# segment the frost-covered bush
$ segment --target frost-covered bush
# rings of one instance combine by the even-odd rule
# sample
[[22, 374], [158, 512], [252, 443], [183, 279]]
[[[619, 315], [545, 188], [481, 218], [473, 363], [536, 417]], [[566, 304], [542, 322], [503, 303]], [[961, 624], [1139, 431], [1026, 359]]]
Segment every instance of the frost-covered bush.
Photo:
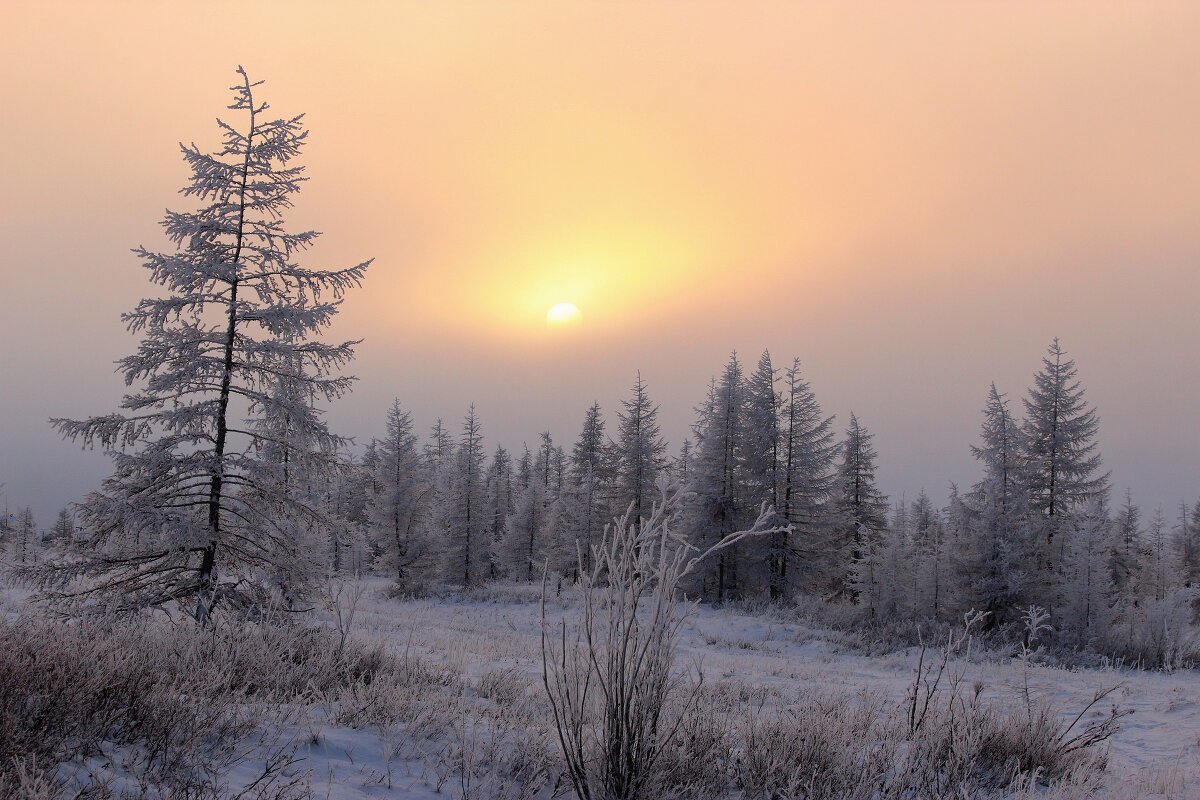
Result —
[[695, 606], [677, 599], [682, 582], [707, 557], [753, 535], [769, 533], [773, 512], [765, 506], [751, 529], [728, 535], [708, 550], [699, 553], [674, 527], [680, 493], [659, 481], [660, 499], [647, 517], [635, 517], [633, 506], [605, 531], [588, 558], [579, 553], [578, 564], [582, 618], [570, 627], [564, 618], [555, 631], [545, 618], [546, 586], [543, 581], [542, 644], [543, 677], [570, 782], [581, 800], [633, 800], [657, 786], [670, 786], [673, 781], [661, 774], [663, 754], [673, 743], [696, 700], [699, 674], [693, 675], [675, 665], [681, 627]]
[[61, 622], [31, 615], [0, 623], [0, 797], [72, 795], [71, 787], [83, 780], [92, 794], [103, 797], [102, 786], [111, 781], [116, 792], [139, 796], [161, 792], [196, 798], [223, 797], [222, 774], [252, 752], [270, 761], [263, 785], [270, 784], [289, 760], [290, 742], [278, 739], [302, 708], [321, 698], [336, 697], [344, 715], [363, 708], [395, 708], [377, 700], [404, 693], [429, 695], [430, 686], [445, 686], [457, 679], [421, 662], [391, 656], [378, 647], [340, 642], [336, 631], [293, 624], [226, 625], [209, 631], [173, 626], [159, 618], [89, 618]]
[[1148, 668], [1176, 669], [1190, 666], [1200, 662], [1200, 630], [1195, 623], [1195, 604], [1199, 595], [1194, 588], [1179, 588], [1166, 591], [1161, 599], [1151, 597], [1143, 598], [1137, 606], [1124, 609], [1124, 619], [1108, 632], [1110, 650], [1128, 663]]

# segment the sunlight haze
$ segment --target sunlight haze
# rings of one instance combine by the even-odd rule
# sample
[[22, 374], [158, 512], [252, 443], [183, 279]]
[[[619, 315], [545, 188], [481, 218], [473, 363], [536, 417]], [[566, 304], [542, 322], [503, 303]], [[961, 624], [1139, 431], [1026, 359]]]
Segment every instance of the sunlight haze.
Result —
[[[750, 364], [768, 347], [779, 366], [799, 355], [820, 401], [843, 431], [852, 410], [877, 436], [882, 488], [894, 497], [973, 483], [979, 473], [970, 453], [990, 381], [1009, 394], [1016, 411], [1050, 339], [1060, 336], [1101, 416], [1100, 445], [1118, 493], [1130, 485], [1145, 508], [1195, 501], [1200, 489], [1200, 365], [1194, 353], [1200, 332], [1200, 7], [1193, 3], [929, 3], [902, 7], [887, 3], [216, 3], [197, 5], [148, 3], [6, 3], [0, 11], [0, 97], [4, 98], [0, 216], [4, 286], [0, 482], [10, 504], [33, 504], [41, 525], [108, 474], [108, 459], [59, 440], [47, 418], [106, 413], [125, 390], [112, 362], [137, 348], [119, 317], [152, 289], [130, 247], [163, 248], [162, 209], [188, 207], [178, 141], [214, 150], [238, 63], [267, 84], [260, 91], [279, 115], [306, 113], [308, 181], [288, 222], [324, 232], [303, 263], [341, 267], [374, 257], [364, 288], [350, 293], [330, 335], [364, 340], [349, 371], [361, 378], [354, 392], [330, 408], [331, 426], [363, 442], [380, 433], [393, 396], [410, 410], [422, 435], [439, 415], [455, 428], [474, 401], [487, 444], [518, 448], [548, 428], [568, 448], [590, 403], [599, 400], [610, 423], [640, 369], [675, 453], [710, 380], [734, 349]], [[547, 312], [563, 302], [570, 336], [556, 330]]]

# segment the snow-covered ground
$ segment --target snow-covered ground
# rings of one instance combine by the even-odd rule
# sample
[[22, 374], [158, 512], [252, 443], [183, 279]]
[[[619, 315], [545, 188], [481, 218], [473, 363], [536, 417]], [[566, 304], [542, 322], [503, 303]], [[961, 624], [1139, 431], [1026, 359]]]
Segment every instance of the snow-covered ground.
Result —
[[[347, 631], [360, 642], [376, 642], [413, 665], [413, 678], [403, 687], [371, 685], [335, 697], [315, 695], [307, 707], [263, 711], [264, 744], [225, 774], [227, 788], [236, 790], [260, 778], [267, 755], [289, 752], [295, 761], [274, 775], [277, 784], [293, 782], [301, 793], [328, 800], [478, 798], [570, 796], [558, 773], [558, 744], [547, 713], [541, 680], [540, 613], [536, 586], [492, 586], [475, 596], [409, 600], [388, 598], [385, 581], [370, 579], [341, 589], [339, 614], [330, 607], [316, 613], [317, 621]], [[915, 648], [880, 656], [863, 655], [848, 644], [852, 636], [807, 625], [787, 610], [750, 611], [699, 607], [685, 625], [680, 663], [702, 671], [710, 702], [743, 719], [776, 706], [796, 706], [802, 693], [816, 691], [839, 695], [880, 694], [898, 705], [911, 685], [918, 655]], [[1195, 672], [1160, 673], [1110, 669], [1064, 669], [1032, 665], [1027, 676], [1035, 693], [1050, 700], [1068, 720], [1086, 706], [1096, 690], [1118, 685], [1111, 699], [1132, 712], [1108, 744], [1111, 755], [1103, 797], [1200, 799], [1200, 678]], [[982, 685], [985, 699], [1017, 709], [1026, 675], [1020, 661], [979, 653], [951, 662], [968, 686]], [[9, 617], [37, 612], [26, 605], [23, 591], [3, 590], [0, 602]], [[566, 591], [562, 600], [549, 600], [547, 614], [554, 619], [574, 613]]]
[[[900, 704], [911, 681], [918, 654], [915, 648], [879, 657], [860, 655], [841, 643], [845, 637], [788, 619], [787, 612], [756, 613], [700, 607], [687, 624], [681, 661], [697, 665], [709, 686], [723, 686], [731, 697], [742, 697], [747, 712], [815, 688], [845, 693], [882, 692]], [[540, 610], [534, 592], [515, 587], [496, 589], [487, 598], [398, 600], [385, 597], [380, 583], [369, 582], [355, 611], [354, 636], [386, 642], [390, 649], [459, 672], [470, 695], [503, 679], [508, 692], [526, 693], [533, 703], [540, 701]], [[1097, 689], [1120, 685], [1112, 697], [1120, 707], [1134, 710], [1111, 741], [1110, 784], [1122, 787], [1114, 796], [1200, 798], [1200, 678], [1192, 671], [1169, 674], [1109, 669], [1064, 669], [1034, 665], [1028, 674], [1035, 692], [1047, 698], [1069, 719], [1085, 707]], [[299, 752], [318, 796], [334, 798], [383, 797], [405, 798], [487, 796], [487, 789], [460, 786], [455, 767], [464, 765], [486, 734], [472, 733], [471, 707], [464, 704], [457, 748], [406, 748], [402, 732], [371, 726], [357, 730], [325, 724], [317, 726]], [[952, 668], [963, 670], [967, 685], [983, 684], [985, 695], [997, 703], [1019, 703], [1024, 674], [1020, 661], [979, 656], [954, 662]], [[572, 613], [568, 604], [555, 602], [547, 611], [552, 618]], [[543, 746], [555, 744], [546, 729], [534, 732]]]

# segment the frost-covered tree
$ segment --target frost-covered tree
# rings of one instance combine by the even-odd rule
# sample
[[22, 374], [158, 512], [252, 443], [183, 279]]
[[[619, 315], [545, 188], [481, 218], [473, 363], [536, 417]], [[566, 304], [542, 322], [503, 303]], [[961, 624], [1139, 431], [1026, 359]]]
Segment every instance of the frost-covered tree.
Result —
[[615, 456], [618, 473], [616, 508], [621, 510], [632, 505], [634, 520], [648, 515], [657, 495], [655, 488], [658, 474], [665, 464], [666, 442], [662, 437], [658, 421], [658, 405], [652, 402], [639, 370], [630, 398], [622, 402], [622, 409], [618, 414], [618, 433]]
[[605, 423], [598, 403], [594, 403], [587, 411], [580, 434], [572, 449], [566, 485], [561, 495], [556, 516], [558, 528], [557, 537], [560, 543], [560, 562], [555, 566], [559, 571], [574, 574], [578, 569], [581, 559], [585, 569], [591, 569], [591, 549], [610, 520], [611, 511], [606, 503], [612, 489], [613, 471], [605, 436]]
[[[142, 336], [138, 352], [118, 362], [127, 384], [141, 387], [123, 399], [120, 412], [79, 421], [53, 420], [64, 436], [111, 450], [116, 472], [81, 505], [80, 516], [92, 544], [87, 555], [61, 562], [59, 574], [83, 580], [69, 591], [102, 594], [122, 609], [190, 603], [196, 619], [207, 622], [216, 604], [253, 602], [262, 577], [273, 573], [279, 554], [295, 550], [288, 526], [281, 526], [263, 495], [288, 504], [292, 512], [319, 525], [322, 510], [283, 495], [263, 478], [264, 463], [257, 453], [265, 435], [240, 420], [273, 414], [282, 402], [275, 392], [281, 378], [302, 383], [309, 397], [329, 401], [349, 390], [352, 379], [335, 373], [352, 358], [354, 342], [327, 344], [317, 338], [330, 324], [344, 293], [362, 282], [368, 262], [334, 272], [304, 268], [295, 260], [317, 237], [316, 232], [289, 232], [282, 219], [306, 178], [296, 161], [308, 136], [301, 116], [269, 119], [267, 104], [256, 98], [257, 87], [239, 66], [231, 109], [242, 116], [239, 125], [219, 121], [224, 144], [212, 155], [191, 144], [180, 146], [192, 175], [182, 194], [200, 206], [192, 211], [168, 211], [162, 225], [175, 250], [162, 253], [136, 249], [159, 293], [123, 316], [129, 330]], [[319, 470], [340, 444], [310, 402], [290, 408], [307, 449], [290, 452], [293, 463]]]
[[871, 565], [870, 554], [879, 533], [887, 528], [887, 499], [877, 487], [875, 474], [877, 454], [873, 445], [873, 437], [852, 412], [842, 449], [842, 460], [837, 472], [836, 499], [838, 515], [839, 536], [834, 543], [841, 562], [833, 574], [833, 589], [840, 593], [849, 590], [856, 597], [859, 590], [853, 587], [868, 584], [874, 579], [862, 572]]
[[1139, 507], [1134, 503], [1131, 491], [1127, 489], [1124, 502], [1113, 522], [1115, 530], [1112, 539], [1112, 548], [1109, 558], [1110, 581], [1114, 591], [1119, 595], [1126, 596], [1132, 593], [1139, 566], [1141, 547], [1141, 513]]
[[1178, 560], [1184, 586], [1189, 588], [1200, 586], [1200, 531], [1194, 527], [1191, 517], [1191, 509], [1184, 503], [1180, 503], [1177, 520], [1172, 532], [1173, 536], [1172, 542], [1174, 554]]
[[[244, 489], [243, 501], [269, 513], [278, 535], [266, 541], [271, 551], [264, 560], [272, 566], [265, 575], [285, 607], [291, 608], [309, 593], [327, 571], [341, 572], [344, 553], [351, 548], [353, 536], [343, 489], [353, 481], [354, 465], [341, 462], [337, 449], [322, 453], [311, 429], [303, 423], [307, 414], [312, 412], [313, 397], [305, 381], [307, 367], [297, 358], [290, 372], [277, 374], [269, 380], [272, 403], [265, 406], [257, 417], [249, 420], [249, 426], [255, 435], [251, 443], [259, 464], [254, 486]], [[321, 510], [320, 518], [305, 512], [309, 508]]]
[[593, 403], [586, 412], [579, 436], [571, 450], [569, 468], [577, 483], [590, 469], [596, 485], [597, 496], [596, 501], [605, 518], [618, 513], [611, 506], [618, 467], [615, 446], [607, 436], [607, 425], [599, 403]]
[[970, 449], [983, 468], [983, 475], [965, 500], [969, 513], [965, 523], [970, 529], [959, 552], [962, 594], [967, 607], [988, 612], [987, 623], [993, 625], [1008, 621], [1009, 612], [1016, 607], [1024, 581], [1026, 544], [1024, 537], [1027, 504], [1025, 491], [1020, 479], [1024, 451], [1019, 427], [1009, 411], [1007, 400], [992, 383], [989, 389], [980, 432], [980, 444]]
[[937, 618], [944, 609], [945, 602], [947, 557], [942, 519], [923, 487], [912, 503], [907, 516], [906, 558], [909, 587], [908, 597], [911, 610], [920, 617]]
[[411, 416], [396, 399], [387, 411], [385, 437], [374, 442], [373, 467], [374, 499], [371, 511], [371, 519], [377, 538], [380, 556], [400, 587], [406, 586], [412, 578], [411, 572], [428, 556], [428, 544], [423, 537], [421, 523], [422, 505], [430, 489], [423, 477]]
[[811, 387], [802, 377], [799, 359], [794, 359], [785, 374], [781, 413], [781, 488], [778, 508], [780, 513], [792, 526], [782, 566], [785, 583], [807, 580], [829, 568], [830, 506], [835, 477], [833, 465], [840, 449], [833, 428], [834, 417], [824, 415]]
[[68, 508], [62, 508], [58, 514], [50, 532], [50, 542], [51, 546], [58, 549], [70, 547], [75, 539], [75, 526], [73, 517]]
[[789, 536], [783, 516], [778, 512], [782, 490], [780, 409], [783, 402], [778, 389], [778, 375], [768, 351], [764, 350], [753, 373], [746, 379], [745, 396], [745, 426], [741, 449], [744, 495], [741, 504], [744, 509], [753, 509], [766, 502], [780, 517], [771, 524], [777, 531], [770, 537], [762, 537], [742, 543], [741, 548], [747, 556], [747, 583], [756, 588], [765, 584], [771, 600], [781, 599], [787, 590], [789, 551]]
[[1112, 619], [1111, 608], [1111, 574], [1109, 567], [1112, 526], [1100, 496], [1089, 501], [1086, 507], [1072, 516], [1073, 527], [1064, 565], [1064, 574], [1057, 606], [1061, 609], [1059, 626], [1078, 647], [1090, 647], [1096, 644], [1108, 629]]
[[1157, 507], [1144, 534], [1144, 554], [1141, 574], [1142, 594], [1156, 601], [1163, 601], [1171, 591], [1183, 584], [1179, 563], [1173, 558], [1169, 533], [1162, 509]]
[[15, 561], [21, 564], [29, 564], [38, 560], [39, 551], [37, 537], [36, 520], [31, 507], [26, 506], [18, 512], [15, 530], [14, 552], [13, 557]]
[[514, 510], [508, 521], [501, 561], [504, 566], [504, 572], [514, 579], [531, 582], [541, 573], [550, 549], [545, 539], [548, 500], [546, 481], [549, 475], [549, 458], [550, 448], [539, 447], [536, 458], [526, 446], [516, 469], [515, 491], [516, 497]]
[[870, 561], [869, 567], [861, 571], [869, 577], [867, 589], [870, 595], [866, 604], [874, 618], [883, 621], [909, 615], [911, 611], [911, 577], [915, 566], [906, 557], [909, 553], [908, 543], [912, 531], [909, 504], [903, 498], [896, 504], [890, 526], [877, 533], [867, 557]]
[[491, 554], [489, 569], [489, 578], [497, 578], [502, 568], [501, 562], [504, 537], [508, 522], [515, 509], [515, 499], [512, 474], [513, 468], [511, 456], [503, 446], [498, 445], [494, 453], [486, 475], [488, 540]]
[[1069, 531], [1060, 518], [1107, 491], [1108, 475], [1099, 473], [1102, 463], [1096, 438], [1100, 421], [1095, 411], [1086, 401], [1074, 361], [1068, 359], [1057, 338], [1051, 344], [1024, 402], [1026, 417], [1023, 428], [1024, 459], [1023, 477], [1032, 511], [1041, 517], [1044, 546], [1040, 560], [1042, 569], [1052, 573], [1065, 550], [1065, 542], [1053, 542], [1057, 534]]
[[690, 480], [694, 451], [694, 447], [690, 437], [685, 437], [681, 445], [678, 453], [671, 467], [672, 471], [672, 476], [676, 484], [682, 486], [687, 486]]
[[452, 459], [453, 463], [439, 516], [442, 528], [445, 577], [447, 582], [467, 586], [478, 584], [488, 577], [491, 571], [490, 538], [486, 506], [485, 461], [481, 425], [472, 403], [464, 420], [459, 444]]
[[[745, 426], [745, 380], [741, 364], [734, 352], [725, 366], [719, 383], [713, 384], [706, 402], [698, 410], [699, 418], [696, 426], [697, 446], [692, 468], [687, 507], [684, 511], [688, 535], [693, 544], [703, 550], [739, 529], [740, 520], [746, 515], [742, 457]], [[704, 596], [719, 602], [739, 595], [744, 588], [741, 583], [743, 552], [736, 544], [721, 550], [710, 562], [700, 565], [692, 578]]]

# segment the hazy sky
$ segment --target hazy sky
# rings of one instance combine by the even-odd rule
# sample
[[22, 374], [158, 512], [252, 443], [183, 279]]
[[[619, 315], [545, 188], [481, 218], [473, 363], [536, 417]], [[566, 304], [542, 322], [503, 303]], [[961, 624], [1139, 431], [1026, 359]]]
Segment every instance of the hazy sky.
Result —
[[[882, 486], [892, 495], [976, 480], [970, 452], [990, 380], [1018, 404], [1051, 337], [1062, 337], [1102, 418], [1101, 446], [1117, 488], [1131, 487], [1147, 506], [1200, 496], [1200, 313], [1200, 4], [1192, 3], [384, 3], [6, 3], [0, 4], [0, 297], [0, 480], [11, 506], [32, 503], [42, 519], [99, 482], [109, 461], [57, 439], [45, 420], [113, 410], [124, 388], [111, 363], [136, 347], [117, 317], [149, 289], [131, 246], [164, 246], [157, 223], [187, 177], [176, 142], [213, 146], [237, 63], [266, 80], [265, 97], [280, 114], [308, 113], [310, 178], [292, 220], [326, 234], [307, 264], [341, 266], [375, 256], [366, 287], [348, 298], [333, 334], [362, 339], [356, 392], [330, 411], [335, 428], [363, 439], [381, 430], [389, 399], [397, 395], [424, 429], [441, 413], [456, 423], [474, 400], [490, 444], [521, 445], [545, 429], [570, 442], [593, 399], [611, 413], [640, 368], [676, 447], [710, 378], [735, 347], [751, 363], [766, 346], [781, 365], [798, 354], [822, 404], [844, 424], [852, 409], [877, 436]], [[547, 329], [545, 309], [563, 300], [580, 306], [585, 321], [573, 330]]]

